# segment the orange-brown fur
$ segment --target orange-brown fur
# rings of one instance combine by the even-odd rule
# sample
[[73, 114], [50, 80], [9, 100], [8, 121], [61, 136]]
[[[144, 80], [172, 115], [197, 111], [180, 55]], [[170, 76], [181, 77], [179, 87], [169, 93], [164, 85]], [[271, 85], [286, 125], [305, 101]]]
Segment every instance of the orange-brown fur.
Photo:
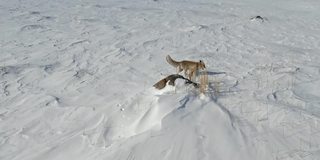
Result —
[[169, 55], [167, 55], [166, 59], [168, 63], [177, 68], [179, 74], [182, 71], [184, 71], [186, 77], [187, 76], [191, 81], [193, 77], [195, 77], [197, 71], [201, 69], [204, 70], [206, 68], [204, 63], [201, 59], [199, 62], [191, 61], [183, 60], [185, 61], [176, 61], [172, 59]]
[[164, 78], [155, 84], [153, 86], [158, 89], [159, 89], [159, 90], [164, 88], [168, 82], [169, 86], [170, 85], [174, 86], [175, 84], [175, 80], [179, 78], [185, 80], [185, 83], [188, 84], [193, 84], [193, 86], [197, 88], [200, 85], [196, 83], [189, 80], [182, 76], [178, 74], [172, 74], [174, 75], [170, 75], [165, 78]]

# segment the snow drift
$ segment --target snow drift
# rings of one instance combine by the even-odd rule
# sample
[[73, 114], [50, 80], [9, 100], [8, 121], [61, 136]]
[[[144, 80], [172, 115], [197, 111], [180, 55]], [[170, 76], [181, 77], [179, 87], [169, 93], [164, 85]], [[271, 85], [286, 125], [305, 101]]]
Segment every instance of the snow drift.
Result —
[[[242, 1], [176, 0], [154, 0], [110, 1], [96, 0], [85, 1], [67, 0], [44, 1], [28, 0], [23, 1], [14, 0], [0, 2], [0, 146], [0, 160], [89, 159], [120, 160], [127, 159], [150, 160], [201, 159], [238, 160], [303, 159], [314, 160], [320, 158], [320, 128], [319, 124], [320, 110], [320, 55], [320, 23], [317, 19], [320, 13], [320, 2], [315, 0], [303, 1], [298, 0], [288, 1], [261, 1], [246, 0]], [[152, 87], [154, 82], [176, 72], [164, 59], [169, 54], [180, 60], [204, 60], [208, 71], [209, 89], [203, 96], [197, 89], [180, 84], [176, 87], [167, 86], [164, 90], [158, 91]]]

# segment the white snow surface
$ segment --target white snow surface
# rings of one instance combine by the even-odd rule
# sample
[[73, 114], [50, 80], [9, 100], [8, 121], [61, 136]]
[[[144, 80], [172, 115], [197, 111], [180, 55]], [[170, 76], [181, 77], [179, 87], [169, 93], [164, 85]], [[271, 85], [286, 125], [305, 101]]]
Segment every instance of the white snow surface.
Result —
[[[201, 160], [320, 160], [320, 1], [314, 0], [131, 0], [1, 0], [0, 6], [0, 160]], [[159, 92], [151, 86], [167, 75], [176, 73], [176, 69], [169, 65], [165, 60], [167, 54], [177, 60], [203, 60], [207, 68], [209, 79], [209, 90], [203, 95], [191, 86], [186, 86], [182, 83], [175, 87], [169, 86]], [[254, 17], [261, 16], [263, 20]]]

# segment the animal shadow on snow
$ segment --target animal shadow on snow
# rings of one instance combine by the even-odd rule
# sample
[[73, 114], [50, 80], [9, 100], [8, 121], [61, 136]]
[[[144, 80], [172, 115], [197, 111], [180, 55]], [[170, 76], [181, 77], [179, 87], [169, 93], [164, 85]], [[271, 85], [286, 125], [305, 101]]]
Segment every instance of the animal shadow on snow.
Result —
[[[225, 72], [211, 71], [207, 71], [206, 73], [208, 77], [208, 87], [206, 92], [212, 100], [217, 101], [218, 98], [221, 97], [227, 96], [231, 94], [234, 94], [239, 92], [241, 91], [237, 88], [239, 81], [234, 77], [232, 77]], [[200, 75], [202, 74], [204, 73], [200, 73]], [[221, 74], [222, 76], [222, 77], [220, 76]]]
[[207, 74], [208, 76], [213, 75], [226, 74], [226, 72], [217, 72], [207, 71]]

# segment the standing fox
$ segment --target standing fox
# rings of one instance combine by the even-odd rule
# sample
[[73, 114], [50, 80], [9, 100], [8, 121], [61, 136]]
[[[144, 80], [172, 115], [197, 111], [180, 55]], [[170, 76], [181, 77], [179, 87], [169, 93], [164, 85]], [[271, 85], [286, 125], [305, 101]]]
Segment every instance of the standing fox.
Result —
[[197, 71], [201, 69], [204, 70], [206, 68], [204, 63], [201, 59], [199, 62], [189, 61], [184, 60], [179, 62], [174, 60], [168, 55], [167, 55], [166, 59], [168, 63], [177, 68], [178, 72], [184, 71], [186, 77], [187, 75], [189, 79], [189, 80], [193, 80], [191, 78], [195, 77]]

